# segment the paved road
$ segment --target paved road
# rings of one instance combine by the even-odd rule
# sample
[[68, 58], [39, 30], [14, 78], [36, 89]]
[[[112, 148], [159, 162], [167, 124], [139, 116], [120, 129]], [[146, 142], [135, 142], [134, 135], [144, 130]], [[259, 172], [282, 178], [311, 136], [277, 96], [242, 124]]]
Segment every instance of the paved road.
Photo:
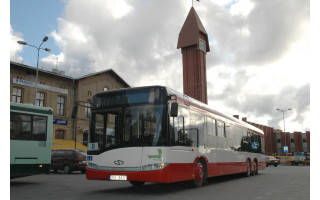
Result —
[[186, 200], [199, 199], [232, 200], [305, 200], [310, 199], [310, 167], [282, 166], [276, 167], [269, 167], [262, 171], [259, 171], [259, 175], [247, 178], [239, 175], [211, 178], [207, 184], [199, 188], [194, 188], [187, 182], [171, 184], [160, 184], [148, 183], [141, 188], [134, 188], [127, 182], [89, 181], [85, 179], [85, 175], [79, 173], [67, 174], [58, 173], [58, 174], [51, 173], [50, 175], [39, 175], [10, 180], [10, 194], [12, 200], [44, 199], [48, 200], [51, 199], [58, 200], [63, 199], [72, 200], [109, 199], [115, 200], [118, 199], [141, 199], [156, 200], [154, 199], [168, 200], [172, 199], [177, 200], [182, 199]]

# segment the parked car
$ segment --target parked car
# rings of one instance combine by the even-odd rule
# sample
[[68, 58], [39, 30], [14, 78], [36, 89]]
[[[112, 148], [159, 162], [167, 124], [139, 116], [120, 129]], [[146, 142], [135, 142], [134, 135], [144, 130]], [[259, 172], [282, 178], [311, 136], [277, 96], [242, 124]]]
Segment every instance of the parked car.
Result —
[[61, 149], [57, 150], [53, 150], [51, 156], [51, 170], [55, 170], [53, 171], [56, 172], [60, 170], [64, 171], [64, 173], [70, 173], [73, 171], [80, 171], [83, 173], [87, 172], [86, 171], [86, 155], [85, 153], [78, 150], [72, 149]]
[[280, 164], [280, 160], [272, 156], [266, 156], [266, 163], [267, 167], [270, 165], [274, 165], [274, 167], [278, 167], [276, 166]]
[[302, 164], [308, 166], [310, 166], [310, 153], [305, 153], [305, 159]]
[[300, 165], [300, 164], [304, 166], [306, 165], [310, 165], [310, 154], [305, 152], [294, 152], [293, 155], [293, 161], [292, 159], [291, 164], [292, 166], [296, 165], [296, 166]]

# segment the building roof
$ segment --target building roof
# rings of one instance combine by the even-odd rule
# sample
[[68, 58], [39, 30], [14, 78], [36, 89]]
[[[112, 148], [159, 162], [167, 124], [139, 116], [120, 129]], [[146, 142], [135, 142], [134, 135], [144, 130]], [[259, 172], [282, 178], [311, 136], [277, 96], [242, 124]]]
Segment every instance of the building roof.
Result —
[[[124, 86], [129, 87], [131, 87], [128, 83], [123, 80], [113, 69], [109, 69], [98, 72], [96, 72], [86, 75], [76, 78], [74, 78], [70, 76], [65, 75], [64, 72], [63, 71], [57, 71], [59, 70], [55, 71], [57, 72], [44, 70], [39, 68], [38, 71], [41, 72], [48, 74], [49, 74], [72, 80], [78, 80], [86, 78], [92, 76], [98, 75], [104, 73], [110, 73], [114, 76], [115, 76], [118, 81], [122, 82]], [[36, 68], [23, 64], [11, 61], [10, 60], [10, 65], [14, 65], [31, 70], [37, 71], [36, 70]], [[63, 72], [63, 73], [59, 73], [62, 72]]]
[[204, 35], [206, 39], [206, 51], [208, 52], [210, 51], [209, 46], [208, 39], [208, 35], [203, 25], [194, 8], [192, 6], [182, 28], [179, 34], [177, 48], [180, 48], [198, 44], [199, 36], [200, 33]]
[[[74, 78], [70, 76], [64, 75], [50, 71], [44, 70], [40, 68], [38, 68], [38, 71], [41, 72], [54, 75], [55, 76], [57, 76], [69, 79], [74, 79]], [[24, 68], [34, 71], [36, 71], [36, 68], [34, 67], [29, 66], [21, 63], [13, 62], [15, 61], [10, 61], [10, 68], [12, 64], [13, 65], [14, 65]]]
[[104, 73], [110, 73], [118, 79], [118, 81], [122, 82], [126, 87], [130, 87], [130, 85], [123, 80], [113, 69], [106, 69], [108, 70], [99, 71], [101, 72], [96, 72], [82, 76], [77, 78], [76, 80], [78, 80], [86, 78], [92, 76], [98, 75]]

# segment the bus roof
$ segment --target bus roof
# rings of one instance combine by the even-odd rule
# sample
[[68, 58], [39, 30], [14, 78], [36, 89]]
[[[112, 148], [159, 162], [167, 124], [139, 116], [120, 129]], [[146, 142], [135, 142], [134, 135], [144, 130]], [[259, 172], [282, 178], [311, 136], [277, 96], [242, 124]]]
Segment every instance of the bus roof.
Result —
[[48, 107], [43, 107], [31, 104], [27, 104], [21, 103], [10, 102], [10, 110], [14, 110], [27, 112], [31, 112], [35, 113], [44, 114], [52, 115], [53, 113], [53, 109]]

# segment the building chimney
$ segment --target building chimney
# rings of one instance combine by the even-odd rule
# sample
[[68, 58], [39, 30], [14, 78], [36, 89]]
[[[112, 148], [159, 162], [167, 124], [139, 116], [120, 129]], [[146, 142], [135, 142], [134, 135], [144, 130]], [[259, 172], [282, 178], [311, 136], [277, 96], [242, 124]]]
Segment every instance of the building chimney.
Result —
[[233, 117], [239, 119], [239, 115], [233, 115]]
[[247, 122], [247, 118], [245, 116], [244, 118], [243, 116], [242, 121]]

